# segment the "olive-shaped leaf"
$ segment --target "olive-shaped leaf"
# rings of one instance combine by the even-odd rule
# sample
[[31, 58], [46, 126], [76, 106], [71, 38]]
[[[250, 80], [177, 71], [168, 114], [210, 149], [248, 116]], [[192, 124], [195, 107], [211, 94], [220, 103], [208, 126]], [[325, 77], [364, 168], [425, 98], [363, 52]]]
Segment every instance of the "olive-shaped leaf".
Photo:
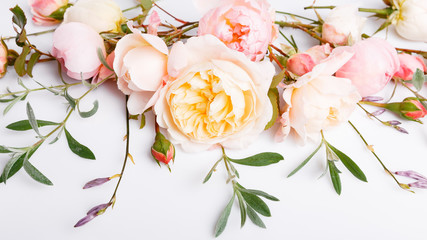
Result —
[[94, 160], [95, 160], [95, 156], [91, 150], [87, 147], [81, 144], [71, 136], [67, 129], [64, 128], [64, 130], [68, 144], [68, 145], [72, 152], [79, 156], [83, 158]]

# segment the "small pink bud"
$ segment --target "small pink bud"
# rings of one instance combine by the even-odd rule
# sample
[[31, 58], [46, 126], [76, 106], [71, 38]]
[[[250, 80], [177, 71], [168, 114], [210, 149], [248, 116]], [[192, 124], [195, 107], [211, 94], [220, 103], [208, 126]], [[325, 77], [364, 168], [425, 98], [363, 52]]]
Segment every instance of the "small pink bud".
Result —
[[153, 35], [157, 35], [158, 28], [161, 23], [160, 17], [159, 17], [158, 13], [154, 10], [153, 10], [149, 18], [148, 31], [148, 33]]
[[287, 64], [287, 69], [291, 72], [297, 75], [301, 76], [307, 73], [312, 71], [313, 67], [328, 57], [332, 50], [333, 49], [327, 44], [315, 46], [309, 49], [303, 53], [298, 53], [293, 55], [288, 59]]
[[154, 159], [160, 162], [167, 164], [172, 160], [174, 159], [175, 155], [175, 149], [173, 144], [168, 140], [164, 137], [164, 135], [159, 132], [157, 132], [155, 139], [155, 141], [151, 149], [151, 152]]
[[407, 98], [402, 102], [401, 107], [401, 112], [404, 117], [409, 119], [412, 120], [418, 120], [419, 118], [423, 118], [426, 114], [427, 116], [427, 111], [421, 103], [421, 102], [414, 98]]
[[406, 81], [413, 79], [413, 75], [416, 71], [418, 69], [423, 70], [421, 71], [426, 72], [427, 70], [426, 66], [421, 58], [417, 56], [404, 53], [400, 53], [402, 54], [398, 54], [398, 56], [400, 63], [400, 67], [398, 71], [393, 76], [398, 77]]

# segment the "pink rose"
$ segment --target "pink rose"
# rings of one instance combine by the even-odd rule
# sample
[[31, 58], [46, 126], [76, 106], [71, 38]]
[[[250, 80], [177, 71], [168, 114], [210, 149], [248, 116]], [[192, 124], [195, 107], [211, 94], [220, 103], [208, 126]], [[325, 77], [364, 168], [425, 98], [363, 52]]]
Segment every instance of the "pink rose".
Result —
[[29, 2], [33, 16], [32, 20], [33, 20], [35, 24], [42, 25], [53, 25], [59, 23], [63, 16], [63, 12], [65, 12], [65, 8], [64, 9], [64, 11], [57, 16], [51, 16], [52, 14], [53, 13], [63, 7], [67, 6], [68, 2], [68, 0], [29, 0]]
[[3, 41], [1, 41], [0, 44], [0, 78], [1, 78], [6, 74], [6, 70], [8, 62], [7, 55], [8, 57], [8, 51], [7, 47]]
[[423, 60], [419, 57], [414, 55], [410, 55], [405, 53], [399, 53], [398, 56], [400, 63], [400, 67], [398, 71], [393, 76], [398, 77], [404, 80], [411, 80], [413, 76], [417, 69], [423, 70], [421, 71], [426, 72], [427, 70], [426, 66]]
[[90, 27], [82, 23], [76, 22], [66, 23], [59, 26], [55, 31], [53, 37], [53, 44], [52, 55], [60, 61], [68, 76], [76, 80], [89, 79], [97, 74], [101, 65], [101, 62], [98, 57], [97, 52], [100, 48], [105, 56], [105, 49], [102, 37]]
[[268, 46], [277, 36], [277, 28], [274, 24], [274, 11], [266, 0], [223, 0], [218, 7], [212, 9], [203, 16], [199, 22], [198, 36], [211, 34], [217, 37], [222, 41], [230, 48], [242, 52], [253, 61], [259, 61], [263, 58], [267, 51]]
[[283, 98], [287, 105], [285, 111], [282, 115], [280, 122], [282, 125], [276, 136], [276, 140], [281, 141], [288, 135], [292, 128], [297, 134], [302, 143], [305, 143], [307, 139], [314, 140], [318, 139], [321, 130], [326, 130], [347, 121], [357, 104], [361, 99], [361, 97], [349, 79], [334, 77], [333, 74], [353, 56], [353, 53], [343, 51], [339, 53], [333, 53], [326, 59], [314, 67], [312, 71], [300, 77], [297, 82], [286, 87], [283, 93]]
[[153, 35], [157, 35], [158, 28], [161, 23], [161, 22], [160, 18], [158, 14], [154, 9], [149, 18], [148, 30], [148, 33]]
[[332, 51], [332, 48], [327, 43], [323, 45], [318, 45], [313, 47], [309, 49], [303, 53], [298, 53], [293, 55], [288, 59], [286, 67], [291, 72], [297, 75], [301, 76], [312, 70], [315, 65], [319, 64], [321, 60], [327, 58]]
[[361, 40], [362, 29], [366, 20], [366, 18], [357, 15], [359, 9], [355, 6], [349, 5], [344, 5], [342, 6], [338, 6], [333, 9], [325, 20], [322, 29], [322, 38], [328, 42], [339, 45], [347, 45], [350, 39], [353, 43]]
[[[420, 101], [414, 98], [408, 98], [404, 100], [404, 101], [401, 105], [401, 114], [405, 117], [412, 120], [417, 120], [420, 118], [422, 118], [427, 115], [427, 111]], [[413, 110], [416, 109], [418, 110]]]
[[149, 34], [143, 34], [138, 30], [133, 28], [130, 21], [127, 25], [133, 33], [125, 36], [117, 42], [115, 51], [114, 70], [118, 77], [118, 88], [125, 94], [130, 96], [128, 102], [128, 109], [130, 113], [134, 115], [143, 113], [145, 110], [154, 105], [158, 98], [158, 93], [163, 85], [163, 79], [166, 74], [167, 69], [168, 49], [166, 45], [162, 39], [156, 36]]
[[333, 52], [349, 51], [354, 53], [354, 56], [342, 67], [336, 72], [336, 77], [349, 78], [358, 90], [362, 97], [372, 95], [382, 90], [399, 68], [400, 65], [396, 50], [385, 40], [377, 38], [368, 38], [370, 39], [363, 40], [350, 47], [347, 46], [335, 48]]

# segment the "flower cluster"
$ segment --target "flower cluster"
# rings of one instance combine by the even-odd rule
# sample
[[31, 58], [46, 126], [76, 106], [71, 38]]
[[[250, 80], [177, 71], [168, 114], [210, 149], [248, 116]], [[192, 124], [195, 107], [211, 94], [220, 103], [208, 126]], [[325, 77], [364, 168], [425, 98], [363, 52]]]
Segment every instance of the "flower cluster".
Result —
[[[194, 1], [203, 16], [196, 22], [188, 22], [177, 18], [150, 0], [143, 0], [136, 6], [140, 11], [139, 15], [128, 19], [114, 0], [80, 0], [73, 4], [57, 0], [30, 0], [34, 23], [41, 25], [59, 24], [53, 32], [52, 48], [47, 52], [37, 49], [29, 40], [25, 30], [26, 16], [18, 6], [12, 9], [17, 48], [22, 48], [21, 55], [10, 48], [2, 38], [0, 49], [0, 77], [5, 76], [8, 65], [12, 65], [19, 76], [31, 76], [34, 65], [47, 61], [57, 61], [60, 65], [60, 76], [64, 84], [36, 89], [29, 89], [19, 80], [25, 90], [0, 95], [9, 104], [3, 114], [33, 91], [47, 90], [65, 98], [68, 104], [67, 117], [60, 123], [36, 119], [31, 104], [27, 104], [28, 119], [11, 124], [7, 128], [20, 131], [34, 129], [40, 140], [27, 148], [0, 146], [0, 153], [10, 153], [11, 157], [0, 178], [0, 182], [4, 182], [23, 167], [35, 180], [50, 185], [51, 181], [28, 162], [31, 156], [52, 134], [57, 134], [55, 141], [64, 133], [71, 151], [82, 158], [95, 159], [94, 153], [75, 139], [65, 126], [72, 113], [77, 111], [83, 119], [96, 113], [98, 106], [97, 100], [92, 110], [85, 112], [80, 110], [79, 103], [85, 96], [108, 80], [115, 80], [118, 89], [126, 96], [127, 143], [124, 164], [121, 172], [106, 178], [98, 178], [88, 182], [83, 189], [91, 188], [118, 178], [117, 186], [109, 202], [93, 207], [74, 227], [80, 227], [106, 211], [116, 203], [116, 193], [128, 159], [134, 161], [129, 151], [129, 119], [141, 119], [141, 129], [145, 123], [145, 112], [152, 111], [155, 118], [155, 136], [151, 149], [147, 149], [158, 164], [169, 166], [179, 151], [196, 152], [222, 148], [222, 158], [216, 162], [204, 181], [208, 181], [219, 163], [223, 161], [233, 188], [233, 196], [218, 221], [215, 231], [216, 237], [223, 232], [235, 198], [239, 201], [243, 227], [247, 215], [257, 226], [266, 227], [257, 214], [269, 217], [271, 212], [261, 197], [274, 201], [278, 199], [262, 191], [243, 188], [237, 181], [240, 176], [233, 165], [264, 166], [280, 162], [284, 158], [278, 153], [262, 153], [242, 159], [233, 159], [226, 155], [225, 149], [244, 149], [254, 143], [260, 134], [277, 123], [276, 141], [282, 142], [293, 130], [299, 142], [320, 141], [320, 145], [290, 176], [304, 166], [323, 145], [326, 149], [327, 165], [335, 191], [341, 193], [340, 173], [335, 162], [341, 162], [358, 180], [367, 181], [365, 174], [352, 159], [326, 141], [323, 133], [348, 121], [384, 168], [402, 188], [418, 185], [401, 185], [394, 175], [415, 176], [388, 170], [355, 126], [349, 120], [355, 109], [360, 108], [383, 124], [407, 133], [397, 120], [383, 121], [377, 117], [386, 110], [396, 113], [401, 119], [419, 122], [427, 113], [426, 99], [420, 92], [426, 80], [425, 51], [394, 48], [387, 40], [362, 34], [366, 18], [358, 15], [358, 11], [368, 10], [353, 6], [336, 6], [324, 20], [319, 17], [308, 24], [301, 21], [308, 18], [274, 10], [266, 0], [242, 0]], [[420, 24], [427, 14], [427, 8], [421, 0], [389, 1], [387, 9], [370, 11], [387, 18], [388, 24], [395, 24], [398, 33], [409, 39], [427, 41], [427, 36]], [[298, 28], [318, 40], [319, 44], [300, 52], [293, 37], [289, 39], [279, 28]], [[380, 93], [391, 82], [408, 89], [414, 95], [394, 103], [372, 95]], [[68, 89], [80, 84], [89, 89], [80, 98], [71, 97]], [[276, 13], [291, 15], [294, 21], [276, 21]], [[171, 24], [156, 12], [161, 11], [170, 16], [177, 22], [177, 26]], [[52, 125], [57, 127], [44, 136], [38, 128]], [[371, 113], [362, 106], [371, 105], [381, 109]], [[275, 44], [280, 34], [289, 44]]]

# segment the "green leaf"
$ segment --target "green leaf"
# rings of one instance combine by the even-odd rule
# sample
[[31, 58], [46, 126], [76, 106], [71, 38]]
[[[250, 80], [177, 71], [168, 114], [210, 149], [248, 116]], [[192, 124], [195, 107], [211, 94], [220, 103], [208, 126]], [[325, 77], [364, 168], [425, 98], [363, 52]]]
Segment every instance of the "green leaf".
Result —
[[14, 8], [10, 8], [10, 11], [12, 11], [13, 15], [12, 21], [18, 26], [22, 29], [24, 28], [27, 22], [27, 20], [24, 12], [17, 4]]
[[211, 177], [216, 168], [220, 161], [222, 161], [222, 158], [218, 160], [213, 166], [210, 170], [205, 178], [204, 177], [203, 183], [206, 183]]
[[329, 148], [335, 153], [347, 169], [357, 178], [362, 181], [367, 182], [367, 179], [364, 173], [352, 159], [336, 148], [328, 143], [327, 143]]
[[83, 158], [94, 160], [95, 160], [95, 157], [92, 151], [87, 147], [81, 144], [73, 138], [66, 128], [64, 128], [64, 130], [68, 144], [68, 145], [72, 152], [79, 156]]
[[233, 164], [230, 163], [232, 162], [228, 162], [231, 169], [233, 171], [237, 178], [240, 178], [238, 171], [236, 169]]
[[310, 161], [308, 160], [311, 160], [313, 156], [317, 153], [323, 144], [323, 140], [319, 145], [305, 160], [296, 168], [286, 177], [290, 177], [296, 173]]
[[146, 118], [144, 113], [141, 114], [140, 129], [143, 129], [145, 127], [146, 123]]
[[68, 90], [67, 88], [64, 92], [64, 97], [68, 102], [70, 104], [71, 108], [75, 109], [76, 105], [76, 99], [75, 99], [69, 95]]
[[4, 182], [15, 174], [22, 168], [25, 158], [27, 157], [27, 160], [31, 158], [31, 157], [34, 153], [40, 146], [41, 145], [37, 145], [37, 146], [30, 149], [28, 153], [20, 153], [19, 156], [20, 156], [11, 167], [8, 171], [8, 173], [6, 177], [5, 170], [4, 168], [2, 175], [0, 177], [0, 183]]
[[226, 226], [229, 216], [230, 215], [232, 206], [235, 198], [235, 194], [233, 194], [233, 196], [223, 211], [216, 225], [215, 230], [215, 237], [218, 237], [224, 230]]
[[41, 55], [39, 52], [36, 52], [32, 54], [29, 60], [27, 65], [27, 69], [26, 71], [28, 75], [32, 78], [33, 77], [32, 73], [34, 65], [36, 64], [39, 59]]
[[254, 194], [242, 191], [241, 192], [241, 193], [247, 204], [253, 208], [256, 211], [262, 215], [267, 217], [271, 216], [270, 210], [269, 209], [266, 203], [260, 198]]
[[29, 53], [31, 50], [28, 45], [24, 45], [21, 53], [16, 60], [14, 66], [15, 70], [18, 75], [22, 77], [23, 76], [26, 74], [25, 66], [26, 62], [26, 58]]
[[93, 104], [93, 108], [89, 111], [85, 112], [81, 112], [79, 108], [79, 107], [78, 105], [78, 109], [79, 115], [83, 118], [88, 118], [94, 115], [97, 111], [99, 107], [99, 104], [97, 99]]
[[241, 227], [243, 227], [246, 221], [246, 217], [247, 215], [246, 211], [246, 207], [242, 196], [240, 192], [238, 191], [236, 191], [236, 192], [238, 199], [240, 209], [241, 219]]
[[417, 69], [415, 73], [413, 75], [413, 79], [412, 77], [411, 83], [413, 84], [417, 91], [420, 91], [422, 89], [424, 82], [425, 78], [424, 77], [424, 72], [422, 70], [418, 69]]
[[[32, 128], [28, 120], [22, 120], [10, 124], [7, 126], [5, 127], [11, 130], [18, 131], [24, 131], [32, 129]], [[48, 121], [41, 120], [37, 120], [37, 126], [39, 127], [55, 125], [59, 125], [59, 123]]]
[[3, 170], [2, 176], [2, 180], [3, 180], [5, 184], [7, 182], [5, 181], [9, 178], [9, 174], [11, 170], [17, 162], [18, 161], [20, 160], [22, 156], [25, 156], [25, 154], [21, 153], [13, 156], [6, 164]]
[[270, 88], [268, 92], [268, 96], [272, 105], [273, 111], [272, 117], [265, 127], [265, 131], [266, 130], [270, 128], [275, 124], [277, 119], [279, 115], [279, 93], [277, 88]]
[[17, 97], [12, 101], [10, 103], [4, 110], [3, 113], [3, 115], [6, 115], [11, 108], [18, 102], [21, 100], [26, 99], [24, 98], [28, 95], [27, 94], [23, 94]]
[[38, 128], [38, 124], [36, 119], [32, 108], [29, 102], [27, 102], [26, 109], [27, 116], [32, 129], [36, 132], [38, 136], [42, 137], [42, 135], [40, 133]]
[[26, 172], [35, 180], [41, 183], [48, 185], [53, 185], [53, 183], [44, 175], [28, 161], [24, 161], [24, 162], [23, 166]]
[[341, 192], [341, 182], [339, 174], [339, 171], [335, 165], [333, 161], [327, 160], [328, 163], [331, 179], [335, 190], [340, 196]]
[[13, 151], [10, 151], [7, 147], [0, 145], [0, 153], [10, 153]]
[[150, 0], [141, 0], [141, 5], [144, 10], [145, 11], [151, 9], [152, 5], [152, 1]]
[[111, 66], [110, 67], [106, 60], [103, 52], [100, 47], [99, 49], [98, 47], [97, 52], [97, 54], [99, 59], [104, 66], [111, 71], [113, 71], [114, 73], [114, 71]]
[[263, 222], [256, 212], [249, 206], [247, 206], [247, 214], [249, 218], [253, 223], [259, 227], [264, 228], [266, 228], [265, 224]]
[[280, 161], [284, 159], [283, 156], [277, 153], [268, 152], [264, 152], [264, 153], [257, 154], [253, 156], [242, 159], [236, 159], [226, 158], [229, 160], [235, 163], [243, 165], [252, 166], [266, 166], [272, 164], [278, 163]]
[[262, 191], [258, 190], [250, 189], [241, 188], [240, 191], [245, 192], [251, 194], [257, 195], [263, 197], [272, 201], [279, 201], [279, 199]]
[[72, 4], [68, 4], [66, 5], [61, 7], [49, 15], [48, 17], [53, 18], [57, 20], [63, 20], [64, 14], [67, 9], [71, 6], [72, 6]]

